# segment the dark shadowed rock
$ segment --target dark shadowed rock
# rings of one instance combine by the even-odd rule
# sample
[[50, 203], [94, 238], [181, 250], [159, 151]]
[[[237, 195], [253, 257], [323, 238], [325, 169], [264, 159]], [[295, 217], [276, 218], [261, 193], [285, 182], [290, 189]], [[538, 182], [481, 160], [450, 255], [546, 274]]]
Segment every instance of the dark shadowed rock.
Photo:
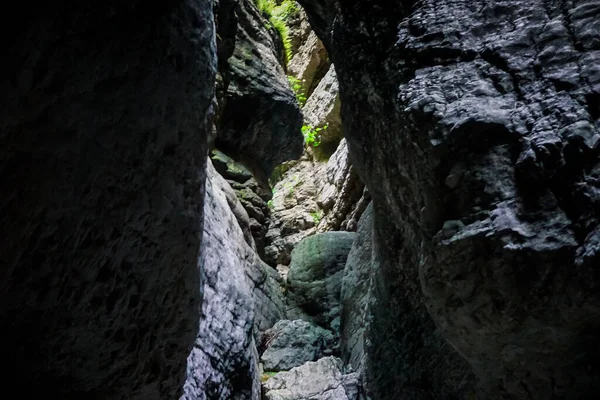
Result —
[[598, 166], [600, 74], [599, 1], [399, 1], [370, 0], [361, 2], [301, 0], [337, 68], [343, 120], [352, 158], [375, 201], [375, 256], [372, 319], [368, 333], [372, 346], [368, 371], [375, 399], [459, 396], [463, 387], [459, 371], [467, 372], [451, 348], [436, 338], [439, 333], [468, 361], [479, 380], [479, 398], [579, 398], [597, 394], [600, 378], [597, 344], [594, 339], [600, 332], [599, 276], [593, 269], [600, 257], [595, 246], [599, 223]]
[[228, 82], [217, 135], [217, 145], [238, 160], [243, 162], [265, 181], [274, 167], [287, 160], [297, 158], [301, 155], [303, 142], [301, 133], [302, 117], [298, 104], [276, 55], [274, 40], [265, 27], [267, 22], [260, 14], [252, 0], [241, 0], [235, 8], [235, 16], [238, 22], [233, 54], [228, 61]]
[[332, 327], [335, 332], [339, 327], [339, 314], [341, 283], [346, 260], [356, 233], [348, 232], [327, 232], [309, 236], [298, 243], [292, 252], [290, 268], [288, 276], [288, 297], [306, 313], [314, 318], [319, 325], [326, 327]]
[[368, 305], [373, 261], [372, 256], [372, 242], [373, 228], [372, 205], [369, 205], [361, 217], [353, 244], [347, 259], [342, 280], [341, 299], [340, 333], [341, 357], [345, 363], [351, 365], [354, 370], [362, 370], [365, 354], [365, 328], [368, 322]]
[[0, 353], [5, 391], [31, 398], [52, 397], [67, 399], [139, 399], [178, 398], [184, 381], [185, 361], [195, 337], [201, 294], [197, 262], [200, 243], [205, 156], [209, 108], [213, 97], [216, 62], [212, 8], [210, 1], [169, 1], [154, 5], [139, 1], [58, 1], [23, 5], [14, 4], [0, 15], [3, 29], [0, 41], [8, 56], [3, 59], [0, 83], [0, 173], [2, 181], [0, 267]]
[[334, 335], [329, 331], [302, 320], [281, 320], [263, 334], [262, 339], [265, 343], [266, 349], [261, 356], [261, 361], [266, 371], [285, 371], [301, 365], [309, 361], [315, 361], [325, 356], [332, 355], [336, 345]]

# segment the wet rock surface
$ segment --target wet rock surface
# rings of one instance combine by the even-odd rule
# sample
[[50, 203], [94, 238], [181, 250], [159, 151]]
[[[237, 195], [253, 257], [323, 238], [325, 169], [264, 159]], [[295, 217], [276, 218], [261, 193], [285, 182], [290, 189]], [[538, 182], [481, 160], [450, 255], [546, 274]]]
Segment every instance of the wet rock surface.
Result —
[[58, 1], [31, 7], [14, 4], [0, 17], [3, 26], [2, 45], [11, 56], [4, 60], [0, 87], [0, 174], [2, 178], [1, 231], [0, 308], [0, 356], [6, 390], [28, 397], [123, 399], [177, 398], [183, 385], [185, 362], [196, 334], [201, 291], [197, 261], [200, 244], [206, 144], [216, 65], [212, 5], [208, 0], [172, 1], [155, 7], [143, 2]]
[[376, 0], [359, 3], [301, 0], [315, 29], [327, 47], [339, 79], [343, 123], [353, 162], [374, 198], [375, 217], [372, 321], [366, 334], [373, 346], [367, 351], [369, 388], [376, 399], [463, 396], [474, 390], [469, 369], [478, 377], [478, 397], [544, 399], [555, 396], [574, 399], [598, 392], [599, 374], [597, 345], [590, 340], [600, 329], [596, 322], [600, 308], [597, 292], [598, 277], [590, 266], [599, 261], [594, 245], [598, 230], [597, 191], [600, 73], [598, 31], [600, 3], [595, 0], [576, 2], [547, 1], [467, 2], [458, 1], [386, 2]]

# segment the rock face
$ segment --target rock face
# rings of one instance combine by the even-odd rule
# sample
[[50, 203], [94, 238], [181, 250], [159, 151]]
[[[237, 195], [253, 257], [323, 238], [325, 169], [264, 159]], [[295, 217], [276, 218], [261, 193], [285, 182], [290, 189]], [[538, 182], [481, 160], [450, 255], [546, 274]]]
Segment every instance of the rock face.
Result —
[[317, 196], [317, 203], [323, 211], [324, 217], [317, 227], [317, 231], [322, 232], [333, 230], [355, 231], [358, 220], [367, 206], [370, 199], [370, 196], [349, 158], [349, 154], [346, 139], [342, 140], [322, 171], [319, 192]]
[[269, 227], [265, 237], [265, 260], [272, 265], [282, 264], [289, 265], [291, 252], [295, 245], [304, 238], [318, 232], [324, 232], [333, 230], [354, 231], [359, 218], [368, 204], [370, 197], [349, 159], [348, 150], [345, 140], [342, 140], [327, 162], [320, 162], [312, 158], [308, 152], [297, 162], [289, 163], [293, 165], [283, 174], [283, 179], [275, 184], [269, 219]]
[[246, 241], [239, 223], [227, 194], [231, 189], [226, 181], [215, 170], [209, 160], [206, 194], [204, 234], [201, 263], [203, 267], [205, 279], [204, 301], [198, 336], [188, 360], [188, 370], [183, 399], [195, 400], [210, 399], [245, 399], [258, 398], [259, 390], [256, 347], [253, 337], [254, 330], [265, 329], [284, 317], [282, 296], [277, 284], [274, 285], [267, 271], [272, 269], [263, 263], [253, 249]]
[[359, 400], [359, 384], [357, 373], [342, 374], [342, 361], [334, 357], [327, 357], [314, 362], [309, 362], [288, 372], [281, 372], [267, 380], [263, 385], [266, 400], [302, 400], [306, 399], [317, 400]]
[[289, 73], [301, 81], [304, 93], [307, 97], [311, 95], [313, 91], [321, 79], [327, 72], [331, 64], [328, 59], [328, 55], [322, 42], [312, 30], [306, 39], [299, 48], [297, 52], [290, 61], [288, 68]]
[[327, 47], [338, 73], [344, 128], [353, 161], [373, 196], [375, 224], [372, 320], [367, 334], [372, 346], [368, 351], [368, 378], [374, 399], [460, 397], [470, 387], [469, 368], [478, 376], [478, 398], [580, 398], [597, 394], [600, 375], [596, 337], [600, 332], [598, 286], [600, 278], [592, 266], [598, 264], [598, 145], [600, 137], [600, 46], [597, 34], [600, 22], [600, 1], [426, 1], [414, 2], [301, 0], [315, 29]]
[[353, 244], [348, 256], [343, 275], [341, 293], [340, 339], [341, 347], [341, 359], [355, 370], [362, 371], [365, 358], [365, 328], [368, 323], [368, 303], [370, 298], [372, 266], [373, 262], [372, 256], [373, 226], [372, 205], [369, 205], [361, 217]]
[[2, 36], [3, 47], [12, 55], [4, 60], [0, 91], [0, 174], [2, 178], [1, 231], [0, 308], [0, 355], [7, 391], [25, 391], [28, 397], [132, 399], [177, 398], [183, 384], [185, 361], [196, 334], [200, 297], [200, 273], [197, 263], [200, 241], [207, 129], [214, 89], [216, 55], [211, 1], [182, 0], [156, 6], [139, 1], [52, 2], [27, 9], [17, 6], [2, 15], [2, 25], [13, 30]]
[[318, 83], [312, 94], [307, 101], [303, 108], [305, 123], [315, 127], [322, 127], [327, 125], [327, 129], [320, 131], [320, 140], [322, 145], [327, 145], [332, 142], [337, 145], [343, 137], [340, 114], [339, 88], [334, 66], [332, 64], [323, 78]]
[[[211, 159], [220, 175], [224, 177], [233, 189], [234, 198], [236, 198], [246, 212], [245, 215], [248, 219], [240, 218], [240, 213], [234, 210], [239, 223], [246, 235], [250, 234], [253, 240], [246, 240], [258, 253], [262, 258], [264, 254], [265, 238], [267, 231], [267, 217], [270, 212], [268, 205], [268, 201], [272, 198], [272, 193], [268, 186], [263, 183], [259, 183], [251, 172], [246, 167], [232, 159], [223, 153], [217, 150], [212, 150]], [[228, 198], [230, 202], [230, 206], [236, 202]]]
[[310, 361], [315, 361], [325, 356], [331, 355], [336, 345], [334, 335], [329, 331], [302, 320], [281, 320], [263, 334], [263, 340], [265, 341], [266, 348], [261, 357], [261, 361], [266, 371], [286, 371]]
[[273, 168], [286, 160], [299, 158], [302, 152], [302, 137], [300, 131], [302, 124], [302, 115], [294, 94], [290, 88], [284, 72], [275, 53], [275, 45], [274, 40], [265, 27], [266, 21], [256, 8], [252, 0], [241, 0], [234, 8], [234, 20], [238, 22], [233, 54], [227, 62], [225, 98], [221, 107], [222, 111], [217, 134], [217, 146], [235, 159], [244, 162], [257, 175], [265, 180], [270, 175]]
[[339, 312], [341, 283], [346, 260], [355, 236], [354, 232], [327, 232], [309, 236], [298, 243], [292, 252], [292, 259], [288, 276], [288, 297], [320, 325], [328, 328], [332, 326], [335, 332], [339, 326]]

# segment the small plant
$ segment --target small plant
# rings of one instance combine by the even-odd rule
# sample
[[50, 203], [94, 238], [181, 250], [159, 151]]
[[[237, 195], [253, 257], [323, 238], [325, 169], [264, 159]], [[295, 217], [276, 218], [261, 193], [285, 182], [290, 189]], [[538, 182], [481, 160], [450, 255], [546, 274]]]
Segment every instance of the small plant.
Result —
[[308, 145], [313, 147], [317, 147], [321, 144], [321, 140], [319, 132], [327, 129], [329, 124], [327, 123], [325, 126], [316, 128], [311, 125], [303, 125], [301, 129], [304, 138], [304, 142]]
[[321, 220], [323, 215], [322, 211], [315, 211], [317, 212], [313, 212], [309, 213], [313, 219], [315, 223], [315, 225], [318, 225]]
[[277, 373], [278, 372], [274, 372], [268, 371], [263, 373], [261, 378], [261, 382], [265, 382], [270, 378], [276, 375]]
[[267, 204], [268, 208], [272, 209], [273, 207], [273, 201], [272, 199], [268, 201]]
[[255, 0], [255, 4], [260, 11], [268, 17], [270, 23], [278, 32], [282, 40], [286, 58], [285, 63], [287, 64], [292, 59], [291, 46], [291, 40], [288, 27], [287, 22], [291, 17], [299, 12], [298, 6], [294, 0], [283, 0], [280, 4], [275, 0]]
[[302, 107], [305, 105], [307, 98], [304, 92], [304, 89], [301, 80], [293, 76], [288, 76], [288, 81], [290, 85], [296, 96], [296, 98], [300, 106]]

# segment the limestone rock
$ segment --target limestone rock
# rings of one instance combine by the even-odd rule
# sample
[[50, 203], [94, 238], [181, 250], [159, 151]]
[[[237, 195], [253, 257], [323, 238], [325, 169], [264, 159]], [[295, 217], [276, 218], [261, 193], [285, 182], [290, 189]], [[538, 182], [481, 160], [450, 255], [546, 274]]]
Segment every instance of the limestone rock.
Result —
[[289, 36], [291, 47], [291, 53], [296, 54], [301, 46], [308, 38], [312, 30], [306, 14], [302, 7], [298, 6], [298, 12], [292, 14], [286, 22], [289, 28]]
[[332, 355], [335, 351], [336, 345], [334, 335], [329, 331], [303, 320], [281, 320], [268, 330], [262, 335], [266, 348], [261, 357], [261, 361], [266, 371], [286, 371], [304, 364], [309, 361], [315, 361], [325, 356]]
[[92, 0], [83, 2], [12, 3], [2, 14], [2, 45], [9, 56], [3, 58], [0, 82], [0, 172], [2, 182], [0, 268], [0, 353], [5, 393], [19, 393], [27, 398], [120, 399], [178, 398], [183, 385], [185, 362], [196, 334], [201, 291], [197, 262], [200, 245], [205, 162], [216, 66], [212, 2], [205, 0], [183, 0], [157, 4], [139, 1], [113, 2]]
[[276, 183], [274, 187], [269, 220], [269, 226], [266, 237], [265, 259], [270, 265], [274, 266], [278, 264], [289, 265], [292, 250], [297, 243], [305, 237], [314, 233], [322, 215], [316, 202], [318, 187], [314, 162], [305, 156], [284, 174], [283, 179]]
[[288, 297], [305, 312], [314, 318], [318, 324], [328, 328], [332, 326], [335, 331], [339, 322], [340, 293], [343, 273], [346, 260], [355, 236], [354, 232], [327, 232], [313, 235], [304, 239], [297, 244], [292, 252], [292, 259], [288, 276]]
[[301, 155], [303, 142], [300, 130], [302, 123], [302, 115], [293, 92], [290, 88], [285, 74], [276, 56], [274, 40], [265, 27], [266, 21], [260, 14], [251, 0], [241, 0], [235, 8], [235, 16], [238, 22], [233, 54], [228, 60], [226, 93], [223, 100], [221, 117], [217, 132], [217, 147], [249, 167], [260, 180], [265, 180], [270, 175], [274, 167], [287, 160], [297, 158]]
[[321, 179], [319, 183], [320, 190], [317, 196], [317, 204], [323, 211], [324, 216], [317, 227], [317, 232], [323, 232], [331, 230], [355, 230], [357, 221], [368, 203], [369, 195], [355, 168], [351, 164], [346, 140], [342, 139], [334, 153], [318, 175]]
[[307, 98], [312, 94], [315, 88], [321, 79], [327, 72], [331, 64], [328, 59], [327, 53], [323, 44], [312, 30], [308, 37], [291, 59], [288, 66], [288, 72], [296, 78], [300, 80], [303, 88], [303, 91]]
[[358, 400], [360, 387], [357, 373], [344, 374], [342, 370], [342, 361], [334, 357], [327, 357], [314, 362], [308, 362], [301, 366], [293, 369], [288, 372], [280, 372], [263, 383], [263, 390], [266, 400], [302, 400], [306, 399], [317, 400]]
[[[434, 0], [416, 2], [301, 0], [314, 28], [326, 45], [339, 79], [344, 129], [353, 162], [373, 197], [375, 213], [372, 321], [366, 334], [371, 346], [367, 371], [372, 397], [379, 399], [445, 398], [473, 395], [469, 368], [478, 376], [478, 398], [581, 398], [593, 396], [599, 391], [600, 367], [595, 339], [600, 332], [599, 275], [590, 269], [600, 256], [593, 248], [600, 221], [597, 184], [600, 92], [599, 47], [600, 1], [588, 0], [578, 2], [512, 0], [507, 2]], [[465, 228], [445, 231], [443, 222], [460, 220]]]
[[340, 341], [341, 345], [341, 357], [343, 361], [357, 371], [362, 371], [366, 354], [365, 329], [368, 323], [368, 303], [370, 299], [370, 288], [373, 263], [372, 256], [373, 227], [372, 206], [369, 206], [362, 215], [355, 238], [348, 256], [343, 275], [341, 293]]
[[319, 132], [320, 136], [321, 145], [337, 144], [343, 137], [340, 113], [339, 88], [334, 66], [332, 63], [324, 77], [320, 80], [304, 106], [303, 111], [305, 123], [314, 127], [322, 127], [327, 126], [327, 128]]
[[245, 239], [227, 194], [231, 189], [227, 181], [219, 175], [208, 160], [208, 174], [205, 207], [204, 213], [205, 217], [201, 264], [204, 271], [204, 286], [205, 298], [201, 315], [198, 336], [188, 360], [188, 369], [184, 400], [256, 398], [258, 391], [258, 375], [256, 349], [253, 333], [270, 327], [283, 316], [283, 299], [275, 276], [269, 274], [270, 267], [266, 266]]

